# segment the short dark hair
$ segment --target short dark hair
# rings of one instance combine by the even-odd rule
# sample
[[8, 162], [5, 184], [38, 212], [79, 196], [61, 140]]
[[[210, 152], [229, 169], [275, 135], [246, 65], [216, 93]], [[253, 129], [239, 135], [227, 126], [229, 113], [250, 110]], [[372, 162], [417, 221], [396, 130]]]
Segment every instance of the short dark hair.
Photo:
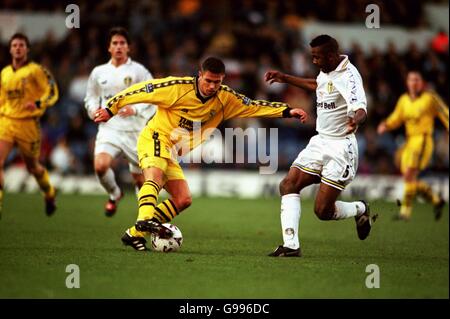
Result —
[[203, 72], [210, 71], [211, 73], [218, 74], [225, 74], [225, 66], [222, 60], [219, 59], [215, 57], [208, 57], [201, 65], [201, 69]]
[[16, 39], [20, 39], [25, 41], [26, 45], [29, 49], [30, 45], [30, 43], [28, 37], [24, 34], [19, 32], [12, 35], [9, 41], [9, 48], [11, 45], [12, 41]]
[[337, 40], [332, 37], [328, 35], [320, 35], [315, 38], [311, 40], [310, 45], [312, 48], [320, 46], [325, 46], [326, 51], [330, 52], [335, 53], [339, 51], [339, 46]]
[[125, 28], [121, 27], [114, 27], [110, 29], [109, 34], [108, 43], [109, 45], [111, 41], [113, 37], [113, 36], [118, 35], [123, 36], [126, 40], [128, 45], [130, 45], [130, 38], [128, 32]]
[[411, 73], [415, 73], [419, 74], [423, 79], [423, 75], [421, 70], [419, 69], [414, 68], [407, 70], [407, 74]]

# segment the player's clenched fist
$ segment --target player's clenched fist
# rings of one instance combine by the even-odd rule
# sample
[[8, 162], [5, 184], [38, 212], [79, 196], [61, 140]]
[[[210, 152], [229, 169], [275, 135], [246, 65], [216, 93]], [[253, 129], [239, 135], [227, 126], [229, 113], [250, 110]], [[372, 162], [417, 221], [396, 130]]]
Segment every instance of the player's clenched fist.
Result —
[[308, 119], [308, 115], [303, 109], [297, 108], [295, 108], [290, 110], [290, 114], [292, 117], [299, 118], [301, 123], [305, 123]]
[[111, 117], [107, 110], [102, 108], [97, 110], [94, 115], [94, 122], [98, 123], [103, 122], [104, 122], [108, 121]]
[[277, 71], [272, 70], [267, 72], [266, 71], [264, 78], [267, 83], [268, 81], [270, 85], [271, 84], [275, 82], [284, 83], [284, 73]]

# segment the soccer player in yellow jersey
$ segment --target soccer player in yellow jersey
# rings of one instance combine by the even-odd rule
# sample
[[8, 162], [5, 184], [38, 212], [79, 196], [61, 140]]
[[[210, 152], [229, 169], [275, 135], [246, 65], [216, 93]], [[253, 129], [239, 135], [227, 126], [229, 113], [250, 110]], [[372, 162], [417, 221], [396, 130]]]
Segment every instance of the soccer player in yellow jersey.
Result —
[[422, 75], [417, 71], [408, 71], [406, 82], [408, 92], [403, 94], [399, 99], [393, 113], [384, 121], [380, 123], [377, 130], [379, 134], [398, 128], [404, 124], [406, 131], [406, 143], [399, 149], [400, 161], [400, 168], [405, 182], [404, 193], [398, 218], [405, 220], [409, 220], [412, 212], [412, 203], [416, 195], [420, 195], [430, 202], [434, 205], [435, 219], [438, 220], [441, 216], [445, 202], [439, 195], [434, 193], [428, 184], [418, 179], [419, 173], [427, 167], [432, 156], [433, 150], [433, 139], [434, 123], [435, 117], [438, 117], [448, 131], [449, 127], [449, 119], [448, 108], [441, 98], [434, 93], [425, 90], [425, 84]]
[[4, 180], [3, 171], [5, 162], [13, 147], [17, 145], [28, 170], [36, 179], [45, 196], [46, 212], [49, 216], [53, 214], [56, 208], [55, 201], [55, 189], [50, 183], [48, 171], [39, 163], [41, 137], [39, 119], [44, 113], [46, 109], [56, 103], [58, 96], [58, 90], [52, 75], [40, 65], [28, 60], [29, 44], [28, 38], [19, 32], [11, 37], [9, 44], [12, 63], [1, 70], [0, 78], [0, 179], [0, 212], [3, 193]]
[[[190, 205], [192, 201], [188, 185], [177, 159], [177, 155], [184, 155], [206, 139], [218, 125], [224, 120], [240, 117], [296, 117], [305, 122], [308, 115], [301, 109], [292, 109], [285, 103], [254, 100], [236, 92], [222, 84], [225, 74], [225, 66], [220, 59], [209, 57], [202, 64], [197, 77], [170, 77], [142, 82], [134, 85], [112, 97], [107, 104], [108, 108], [98, 110], [95, 119], [96, 123], [107, 121], [123, 107], [129, 104], [140, 103], [150, 103], [158, 106], [157, 113], [142, 131], [139, 138], [137, 148], [140, 165], [143, 170], [145, 181], [138, 194], [139, 211], [136, 224], [126, 231], [122, 239], [123, 243], [141, 251], [147, 250], [144, 236], [149, 233], [157, 233], [161, 236], [170, 236], [172, 232], [161, 224], [169, 221]], [[163, 186], [172, 197], [158, 204], [158, 195]]]

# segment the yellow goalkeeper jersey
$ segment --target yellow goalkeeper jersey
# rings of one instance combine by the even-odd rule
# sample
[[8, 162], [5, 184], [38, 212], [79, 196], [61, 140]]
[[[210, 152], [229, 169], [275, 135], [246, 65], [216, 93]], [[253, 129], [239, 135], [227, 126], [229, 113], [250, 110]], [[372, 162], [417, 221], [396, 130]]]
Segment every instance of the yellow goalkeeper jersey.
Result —
[[[1, 72], [0, 77], [0, 115], [15, 119], [32, 118], [43, 116], [45, 109], [55, 104], [58, 98], [58, 89], [53, 77], [43, 66], [33, 62], [29, 62], [15, 71], [11, 65], [6, 66]], [[32, 111], [27, 110], [24, 104], [28, 102], [35, 102], [38, 108]]]
[[387, 118], [386, 123], [388, 129], [395, 129], [405, 124], [406, 135], [409, 136], [429, 134], [429, 135], [433, 135], [435, 117], [438, 117], [448, 131], [449, 127], [449, 115], [447, 106], [438, 95], [432, 92], [426, 91], [414, 100], [412, 100], [408, 93], [404, 93], [399, 99], [393, 113]]
[[[167, 77], [160, 79], [150, 80], [136, 84], [112, 97], [107, 104], [110, 115], [114, 115], [125, 105], [137, 103], [149, 103], [157, 105], [158, 109], [156, 114], [147, 125], [149, 129], [163, 135], [170, 136], [172, 144], [178, 142], [184, 131], [190, 137], [190, 150], [209, 137], [208, 130], [216, 127], [224, 120], [240, 117], [290, 117], [290, 108], [288, 104], [279, 102], [271, 102], [260, 100], [253, 100], [232, 90], [228, 86], [222, 85], [216, 94], [206, 98], [201, 95], [198, 89], [196, 77]], [[201, 139], [193, 140], [193, 135], [200, 133]]]

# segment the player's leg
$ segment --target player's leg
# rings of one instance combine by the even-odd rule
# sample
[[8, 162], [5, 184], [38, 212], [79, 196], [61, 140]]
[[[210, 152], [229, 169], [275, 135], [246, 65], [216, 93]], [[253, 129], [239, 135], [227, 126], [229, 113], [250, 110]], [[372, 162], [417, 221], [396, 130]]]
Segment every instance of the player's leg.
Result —
[[41, 135], [39, 122], [33, 119], [28, 120], [14, 123], [15, 127], [14, 132], [19, 150], [26, 165], [28, 172], [34, 176], [42, 192], [44, 193], [45, 207], [46, 214], [50, 216], [56, 211], [56, 191], [50, 181], [48, 171], [39, 161], [41, 142]]
[[169, 222], [192, 204], [192, 199], [188, 184], [185, 179], [176, 179], [174, 180], [168, 180], [164, 187], [169, 194], [170, 194], [170, 198], [165, 200], [158, 205], [155, 209], [155, 216], [161, 223], [165, 223]]
[[440, 194], [434, 192], [429, 184], [422, 180], [418, 179], [416, 182], [416, 188], [417, 194], [423, 198], [428, 202], [432, 204], [434, 208], [434, 212], [435, 220], [439, 220], [442, 217], [443, 209], [445, 205], [445, 201]]
[[298, 232], [301, 213], [300, 191], [305, 187], [312, 184], [320, 182], [320, 159], [315, 156], [317, 154], [317, 137], [313, 137], [307, 147], [302, 151], [294, 162], [285, 178], [281, 181], [280, 186], [281, 204], [280, 215], [283, 240], [283, 244], [276, 248], [269, 256], [276, 257], [280, 257], [301, 256], [299, 237]]
[[[113, 157], [110, 153], [104, 152], [96, 152], [94, 159], [94, 168], [95, 174], [97, 179], [104, 189], [108, 194], [108, 200], [105, 205], [105, 215], [109, 217], [113, 216], [116, 213], [118, 204], [123, 195], [123, 193], [118, 185], [116, 181], [115, 174], [112, 168]], [[102, 145], [105, 147], [107, 145]]]
[[3, 200], [4, 180], [4, 168], [6, 160], [13, 147], [13, 143], [12, 142], [0, 139], [0, 218], [1, 216]]
[[159, 165], [164, 167], [151, 166], [143, 169], [143, 174], [146, 181], [143, 184], [138, 193], [138, 216], [136, 224], [129, 228], [122, 237], [122, 242], [126, 245], [132, 246], [135, 250], [142, 251], [148, 250], [145, 245], [146, 241], [144, 237], [152, 232], [158, 232], [163, 231], [163, 229], [154, 217], [155, 213], [154, 213], [160, 190], [163, 184], [165, 167], [163, 166], [165, 165], [157, 162], [164, 162], [164, 159], [158, 158], [153, 165]]
[[356, 222], [358, 236], [362, 241], [369, 235], [371, 228], [372, 221], [370, 218], [370, 213], [368, 204], [363, 201], [355, 201], [351, 202], [339, 201], [337, 199], [341, 193], [342, 189], [337, 186], [332, 186], [323, 182], [320, 185], [315, 201], [314, 211], [318, 218], [322, 220], [339, 220], [354, 217]]
[[[162, 223], [166, 223], [174, 218], [183, 210], [190, 206], [192, 200], [189, 188], [184, 176], [184, 174], [178, 163], [172, 160], [164, 159], [168, 166], [164, 168], [164, 176], [167, 181], [165, 182], [158, 183], [158, 185], [164, 185], [165, 188], [171, 196], [171, 198], [165, 200], [155, 207], [154, 208], [152, 217], [147, 216], [143, 219], [152, 219], [155, 221]], [[146, 171], [145, 169], [144, 174], [147, 178]]]
[[338, 140], [325, 138], [323, 145], [322, 153], [326, 160], [322, 170], [321, 183], [315, 201], [315, 214], [322, 220], [339, 220], [354, 217], [356, 222], [358, 238], [364, 240], [369, 235], [373, 221], [376, 219], [377, 215], [371, 218], [368, 204], [362, 200], [350, 202], [338, 201], [337, 199], [346, 186], [354, 179], [358, 166], [358, 148], [356, 138], [354, 134]]
[[[404, 182], [404, 187], [403, 196], [400, 207], [400, 212], [396, 219], [407, 220], [411, 219], [413, 202], [417, 194], [417, 181], [420, 171], [421, 163], [424, 159], [429, 161], [432, 151], [432, 143], [428, 148], [430, 148], [427, 153], [427, 139], [423, 136], [417, 136], [409, 137], [401, 155], [401, 170]], [[428, 155], [428, 158], [424, 158], [424, 155]]]
[[283, 247], [298, 251], [300, 247], [299, 236], [299, 225], [301, 214], [301, 209], [300, 192], [303, 188], [312, 184], [320, 183], [320, 178], [316, 175], [308, 174], [295, 167], [291, 167], [287, 175], [280, 183], [281, 205], [280, 215], [283, 241]]
[[137, 153], [137, 141], [139, 137], [139, 132], [124, 132], [123, 136], [123, 140], [121, 140], [121, 149], [128, 161], [130, 174], [131, 174], [134, 181], [135, 187], [136, 197], [138, 194], [140, 189], [145, 181], [145, 178], [139, 165], [139, 161]]
[[413, 201], [416, 196], [417, 190], [417, 177], [419, 173], [419, 169], [410, 167], [404, 169], [402, 173], [404, 184], [403, 197], [401, 202], [399, 215], [396, 219], [404, 220], [406, 221], [411, 218]]
[[171, 160], [170, 146], [165, 144], [165, 140], [161, 141], [158, 133], [144, 129], [140, 135], [137, 145], [138, 154], [140, 165], [142, 169], [145, 181], [139, 191], [138, 196], [138, 216], [136, 224], [127, 230], [125, 234], [122, 238], [123, 243], [131, 246], [137, 250], [146, 250], [144, 236], [149, 233], [156, 232], [161, 236], [170, 236], [172, 231], [162, 226], [160, 222], [155, 218], [155, 209], [160, 190], [164, 186], [166, 171]]
[[[441, 194], [434, 192], [429, 184], [424, 181], [417, 178], [416, 183], [416, 193], [434, 206], [434, 212], [435, 220], [439, 220], [441, 218], [445, 204], [445, 200], [442, 198]], [[420, 172], [428, 166], [432, 156], [433, 150], [433, 141], [431, 136], [425, 137], [425, 147], [423, 147], [419, 165], [419, 174], [416, 176], [419, 176]]]
[[[105, 204], [105, 215], [110, 217], [114, 215], [117, 210], [118, 204], [123, 196], [123, 192], [118, 185], [116, 179], [112, 166], [113, 160], [122, 154], [123, 150], [126, 145], [126, 132], [119, 131], [106, 127], [100, 127], [96, 137], [94, 155], [94, 170], [97, 179], [104, 189], [108, 194], [108, 200]], [[136, 141], [131, 142], [135, 145]]]
[[33, 157], [23, 154], [22, 155], [28, 172], [34, 176], [42, 192], [44, 193], [46, 215], [51, 216], [55, 212], [56, 208], [56, 202], [55, 204], [56, 196], [56, 191], [50, 181], [49, 175], [47, 169], [41, 164], [39, 162], [37, 157]]

